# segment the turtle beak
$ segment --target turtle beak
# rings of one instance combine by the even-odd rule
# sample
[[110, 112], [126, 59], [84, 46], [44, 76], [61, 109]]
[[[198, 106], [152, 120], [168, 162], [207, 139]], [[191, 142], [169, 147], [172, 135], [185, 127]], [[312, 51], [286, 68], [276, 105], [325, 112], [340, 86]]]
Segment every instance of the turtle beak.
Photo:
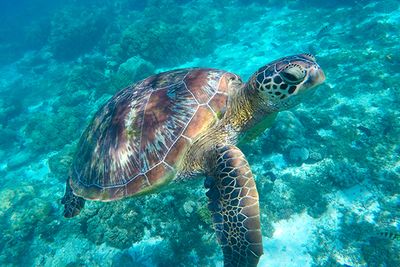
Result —
[[318, 66], [316, 67], [311, 69], [310, 72], [310, 79], [312, 82], [313, 86], [316, 86], [322, 84], [325, 80], [326, 78], [324, 73], [322, 69]]

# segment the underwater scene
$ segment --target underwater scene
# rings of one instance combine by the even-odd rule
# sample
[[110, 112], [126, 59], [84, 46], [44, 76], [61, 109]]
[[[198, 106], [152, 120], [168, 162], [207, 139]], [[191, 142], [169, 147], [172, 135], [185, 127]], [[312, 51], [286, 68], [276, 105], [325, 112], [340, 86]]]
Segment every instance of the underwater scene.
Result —
[[[222, 266], [305, 267], [309, 266], [400, 267], [400, 2], [396, 0], [253, 0], [14, 0], [0, 3], [0, 266], [141, 266]], [[180, 69], [144, 80], [155, 74]], [[212, 69], [185, 69], [194, 67]]]

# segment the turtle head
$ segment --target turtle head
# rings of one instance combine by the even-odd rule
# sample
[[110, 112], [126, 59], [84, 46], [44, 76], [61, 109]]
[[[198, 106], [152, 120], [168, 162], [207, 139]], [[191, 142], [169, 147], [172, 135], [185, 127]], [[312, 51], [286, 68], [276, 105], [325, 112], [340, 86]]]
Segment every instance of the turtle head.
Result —
[[324, 72], [316, 62], [315, 57], [310, 54], [300, 54], [298, 55], [285, 57], [272, 62], [261, 68], [250, 78], [249, 83], [250, 89], [257, 91], [266, 102], [268, 110], [279, 111], [288, 109], [300, 103], [305, 96], [309, 95], [313, 88], [324, 82], [325, 78]]

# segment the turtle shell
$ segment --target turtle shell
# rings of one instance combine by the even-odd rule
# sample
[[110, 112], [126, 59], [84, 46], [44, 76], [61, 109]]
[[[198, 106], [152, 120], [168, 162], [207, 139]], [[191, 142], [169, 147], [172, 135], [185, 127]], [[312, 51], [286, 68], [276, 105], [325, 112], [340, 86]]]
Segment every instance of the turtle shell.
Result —
[[107, 201], [121, 198], [148, 191], [172, 179], [177, 173], [185, 153], [194, 139], [209, 128], [218, 119], [217, 115], [225, 110], [228, 96], [228, 82], [235, 74], [213, 69], [182, 69], [162, 73], [149, 77], [120, 91], [109, 100], [96, 114], [94, 118], [80, 139], [70, 172], [69, 182], [75, 194], [87, 199]]

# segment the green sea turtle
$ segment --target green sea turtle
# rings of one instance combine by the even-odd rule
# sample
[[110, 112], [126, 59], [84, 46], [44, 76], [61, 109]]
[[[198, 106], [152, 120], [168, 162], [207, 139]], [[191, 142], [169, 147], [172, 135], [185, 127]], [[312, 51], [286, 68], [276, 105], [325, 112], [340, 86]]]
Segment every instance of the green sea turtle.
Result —
[[111, 201], [127, 197], [151, 192], [173, 180], [179, 180], [199, 174], [206, 175], [205, 185], [214, 228], [223, 252], [225, 266], [256, 266], [263, 251], [257, 188], [250, 167], [244, 155], [237, 145], [252, 139], [257, 136], [270, 126], [279, 111], [293, 107], [312, 91], [311, 89], [324, 82], [325, 76], [312, 54], [300, 54], [279, 59], [257, 70], [247, 83], [243, 83], [238, 75], [222, 70], [199, 68], [180, 69], [162, 73], [149, 77], [118, 92], [99, 110], [81, 138], [70, 171], [66, 184], [66, 191], [62, 201], [65, 206], [64, 217], [72, 217], [78, 215], [86, 200]]

